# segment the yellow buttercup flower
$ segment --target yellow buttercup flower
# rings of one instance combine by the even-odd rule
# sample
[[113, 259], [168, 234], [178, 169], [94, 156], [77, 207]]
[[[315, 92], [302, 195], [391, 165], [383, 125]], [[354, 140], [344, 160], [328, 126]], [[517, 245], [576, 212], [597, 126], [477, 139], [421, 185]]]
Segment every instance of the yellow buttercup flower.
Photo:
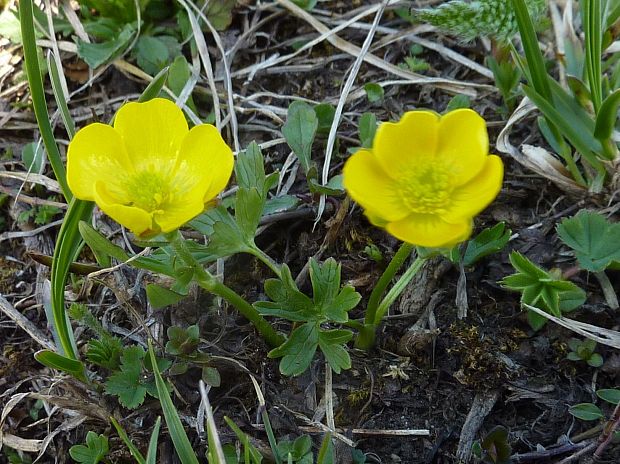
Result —
[[78, 131], [69, 146], [67, 156], [67, 176], [69, 187], [77, 199], [95, 201], [102, 211], [137, 235], [142, 237], [161, 232], [173, 231], [205, 210], [205, 204], [216, 197], [228, 183], [234, 164], [233, 153], [214, 126], [203, 124], [190, 129], [181, 109], [169, 100], [157, 98], [144, 103], [131, 102], [124, 105], [117, 111], [113, 126], [94, 122]]
[[364, 208], [366, 215], [372, 223], [385, 229], [400, 240], [424, 247], [450, 247], [469, 238], [472, 232], [473, 218], [491, 203], [500, 191], [503, 177], [503, 164], [499, 156], [489, 155], [489, 143], [485, 122], [474, 110], [458, 109], [441, 116], [431, 111], [412, 111], [405, 114], [398, 123], [382, 123], [377, 131], [372, 149], [361, 149], [349, 158], [344, 167], [344, 185], [350, 196]]

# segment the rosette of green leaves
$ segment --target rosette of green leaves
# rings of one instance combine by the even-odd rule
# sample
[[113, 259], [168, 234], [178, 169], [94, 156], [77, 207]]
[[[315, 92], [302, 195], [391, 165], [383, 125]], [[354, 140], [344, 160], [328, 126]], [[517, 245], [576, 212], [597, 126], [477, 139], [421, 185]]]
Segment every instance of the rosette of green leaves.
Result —
[[[510, 262], [518, 272], [504, 278], [501, 283], [505, 288], [521, 292], [521, 303], [536, 307], [557, 317], [561, 317], [563, 313], [573, 311], [584, 303], [586, 298], [585, 292], [575, 284], [563, 279], [555, 273], [546, 271], [538, 266], [521, 254], [515, 251], [510, 254]], [[532, 311], [528, 311], [528, 322], [535, 331], [541, 329], [547, 322], [546, 318]]]

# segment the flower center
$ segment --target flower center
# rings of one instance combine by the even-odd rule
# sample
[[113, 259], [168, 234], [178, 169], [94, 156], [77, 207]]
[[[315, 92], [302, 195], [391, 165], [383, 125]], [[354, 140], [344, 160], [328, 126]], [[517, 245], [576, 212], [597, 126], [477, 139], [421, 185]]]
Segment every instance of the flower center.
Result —
[[124, 186], [129, 200], [128, 206], [135, 206], [149, 213], [161, 211], [161, 206], [169, 200], [171, 196], [171, 188], [169, 180], [166, 176], [152, 170], [137, 173], [127, 179]]
[[400, 184], [400, 190], [404, 202], [412, 212], [425, 214], [438, 213], [448, 204], [453, 188], [449, 171], [444, 166], [436, 165], [419, 166], [403, 175]]

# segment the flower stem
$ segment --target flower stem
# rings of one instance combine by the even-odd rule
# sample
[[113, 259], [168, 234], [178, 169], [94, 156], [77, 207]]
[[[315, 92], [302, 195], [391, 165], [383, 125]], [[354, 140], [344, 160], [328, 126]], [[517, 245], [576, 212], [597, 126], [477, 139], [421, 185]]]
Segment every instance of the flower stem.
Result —
[[281, 273], [280, 266], [268, 255], [262, 250], [256, 246], [255, 246], [248, 252], [263, 262], [266, 266], [270, 268], [275, 275], [279, 278], [281, 278]]
[[195, 279], [199, 286], [213, 294], [221, 297], [236, 308], [242, 315], [252, 323], [260, 334], [270, 346], [275, 347], [280, 346], [285, 340], [283, 336], [275, 331], [271, 325], [266, 321], [250, 303], [203, 268], [196, 260], [188, 249], [185, 240], [180, 233], [177, 231], [169, 235], [170, 243], [177, 256], [181, 259], [194, 270]]
[[374, 313], [374, 319], [371, 320], [367, 317], [363, 326], [359, 331], [355, 341], [355, 346], [360, 349], [368, 350], [373, 346], [376, 335], [376, 329], [381, 322], [385, 314], [391, 305], [404, 290], [408, 284], [421, 268], [427, 258], [417, 257], [415, 261], [399, 279], [389, 291]]
[[371, 293], [366, 310], [365, 317], [365, 324], [375, 325], [376, 315], [380, 300], [388, 285], [414, 249], [414, 245], [403, 243], [398, 250], [381, 276]]
[[376, 313], [374, 324], [376, 326], [380, 323], [384, 315], [392, 304], [404, 290], [412, 279], [422, 267], [427, 258], [417, 257], [415, 261], [399, 279], [396, 283], [390, 290], [380, 304]]

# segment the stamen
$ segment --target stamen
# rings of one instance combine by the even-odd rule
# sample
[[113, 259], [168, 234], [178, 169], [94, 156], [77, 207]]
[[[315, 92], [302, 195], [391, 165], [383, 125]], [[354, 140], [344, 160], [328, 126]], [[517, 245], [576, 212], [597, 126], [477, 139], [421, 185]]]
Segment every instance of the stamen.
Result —
[[447, 169], [443, 166], [434, 165], [432, 166], [420, 166], [404, 174], [401, 181], [401, 189], [403, 201], [412, 212], [426, 214], [437, 213], [444, 209], [448, 202], [453, 188], [451, 184], [451, 177]]
[[170, 200], [172, 195], [169, 177], [153, 170], [148, 170], [140, 172], [129, 178], [125, 184], [125, 188], [129, 199], [129, 206], [134, 206], [144, 210], [150, 213], [161, 210], [160, 206]]

